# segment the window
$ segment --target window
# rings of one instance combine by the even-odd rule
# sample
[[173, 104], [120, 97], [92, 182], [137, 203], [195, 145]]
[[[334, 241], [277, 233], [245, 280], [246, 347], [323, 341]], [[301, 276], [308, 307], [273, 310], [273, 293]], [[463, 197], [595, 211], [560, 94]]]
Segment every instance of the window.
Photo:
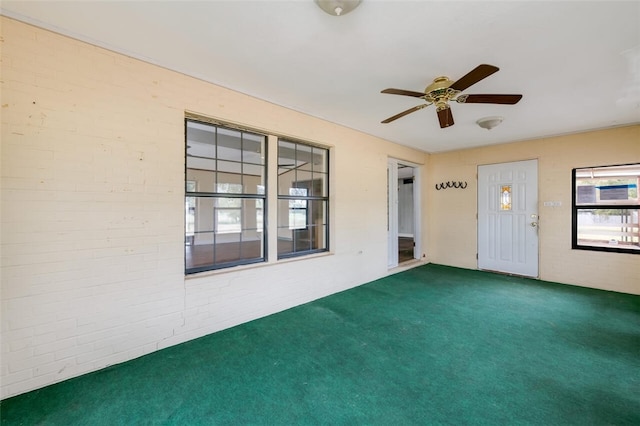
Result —
[[640, 164], [605, 166], [573, 169], [573, 199], [572, 248], [577, 249], [620, 252], [640, 254], [640, 204], [638, 194], [638, 188], [640, 184]]
[[185, 249], [185, 270], [186, 274], [232, 266], [265, 261], [265, 231], [262, 218], [265, 202], [266, 163], [265, 158], [266, 136], [223, 126], [187, 119], [186, 124]]
[[278, 258], [284, 258], [303, 255], [328, 250], [328, 211], [329, 207], [328, 186], [328, 175], [329, 169], [327, 149], [296, 142], [280, 139], [278, 145]]

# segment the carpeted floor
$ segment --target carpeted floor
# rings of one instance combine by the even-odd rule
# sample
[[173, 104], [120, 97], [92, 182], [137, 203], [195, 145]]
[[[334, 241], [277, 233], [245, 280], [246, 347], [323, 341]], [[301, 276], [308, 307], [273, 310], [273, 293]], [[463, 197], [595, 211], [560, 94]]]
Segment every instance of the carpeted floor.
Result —
[[153, 424], [287, 425], [306, 424], [363, 425], [489, 424], [590, 425], [640, 425], [640, 297], [428, 264], [332, 296], [75, 379], [5, 400], [1, 406], [2, 424], [106, 425]]

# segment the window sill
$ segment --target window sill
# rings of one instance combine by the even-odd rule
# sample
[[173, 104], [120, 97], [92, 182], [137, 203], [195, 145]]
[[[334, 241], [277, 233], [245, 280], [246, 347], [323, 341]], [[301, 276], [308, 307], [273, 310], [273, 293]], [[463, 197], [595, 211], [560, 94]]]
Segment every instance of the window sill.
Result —
[[185, 274], [185, 281], [188, 281], [226, 274], [233, 273], [262, 268], [266, 268], [288, 263], [297, 262], [330, 256], [333, 256], [333, 252], [329, 251], [324, 251], [326, 252], [315, 253], [307, 255], [289, 258], [280, 259], [269, 262], [263, 262], [244, 265], [239, 265], [226, 268], [212, 270], [193, 273], [194, 274]]

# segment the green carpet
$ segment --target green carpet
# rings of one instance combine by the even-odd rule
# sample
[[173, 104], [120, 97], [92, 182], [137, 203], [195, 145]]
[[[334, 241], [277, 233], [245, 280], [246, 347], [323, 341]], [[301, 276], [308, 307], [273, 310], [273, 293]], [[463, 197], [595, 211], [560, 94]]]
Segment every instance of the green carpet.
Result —
[[113, 425], [145, 424], [294, 425], [299, 424], [372, 425], [478, 424], [601, 425], [640, 424], [640, 297], [428, 264], [375, 282], [87, 375], [2, 401], [1, 424]]

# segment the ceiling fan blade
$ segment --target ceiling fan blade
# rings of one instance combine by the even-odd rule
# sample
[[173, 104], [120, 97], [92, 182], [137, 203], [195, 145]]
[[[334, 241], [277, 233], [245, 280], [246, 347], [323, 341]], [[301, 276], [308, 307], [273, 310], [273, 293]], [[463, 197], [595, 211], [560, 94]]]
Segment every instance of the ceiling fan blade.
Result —
[[512, 105], [518, 103], [522, 97], [522, 95], [510, 94], [479, 94], [475, 95], [470, 95], [463, 97], [460, 103], [480, 103], [503, 104], [508, 104]]
[[381, 122], [381, 123], [386, 124], [396, 120], [404, 116], [419, 110], [429, 105], [430, 104], [425, 104], [423, 105], [419, 105], [415, 107], [409, 109], [393, 116]]
[[481, 64], [451, 85], [450, 88], [458, 91], [462, 91], [474, 84], [491, 75], [499, 70], [499, 68], [492, 65], [485, 64]]
[[441, 128], [445, 128], [454, 125], [454, 122], [451, 110], [449, 107], [442, 109], [437, 111], [437, 113], [440, 125]]
[[425, 93], [406, 90], [400, 89], [389, 88], [381, 91], [381, 93], [390, 94], [402, 95], [407, 96], [417, 97], [421, 97], [425, 96]]

